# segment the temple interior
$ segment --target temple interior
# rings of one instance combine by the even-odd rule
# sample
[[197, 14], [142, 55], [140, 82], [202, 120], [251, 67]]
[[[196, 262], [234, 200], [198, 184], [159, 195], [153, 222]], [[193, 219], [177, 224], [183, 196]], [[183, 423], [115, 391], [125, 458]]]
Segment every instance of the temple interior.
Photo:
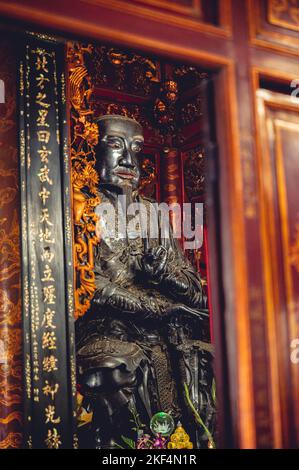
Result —
[[[299, 132], [299, 1], [242, 0], [130, 0], [89, 0], [57, 1], [0, 1], [0, 269], [0, 449], [118, 449], [299, 448], [299, 319], [298, 315], [299, 235], [297, 196]], [[168, 233], [162, 230], [165, 216], [158, 208], [167, 207]], [[125, 222], [125, 236], [119, 235], [119, 219]], [[154, 226], [158, 234], [149, 236]]]

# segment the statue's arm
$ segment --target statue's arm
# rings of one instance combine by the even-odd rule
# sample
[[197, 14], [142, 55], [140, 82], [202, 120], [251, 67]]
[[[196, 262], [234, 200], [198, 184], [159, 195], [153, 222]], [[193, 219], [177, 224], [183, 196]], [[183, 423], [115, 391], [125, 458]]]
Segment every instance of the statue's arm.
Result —
[[162, 285], [165, 290], [170, 291], [172, 295], [176, 297], [181, 301], [194, 308], [206, 308], [206, 300], [199, 275], [196, 273], [186, 260], [184, 260], [179, 263], [169, 263], [161, 280]]
[[173, 239], [172, 232], [170, 235], [169, 246], [167, 251], [168, 261], [166, 264], [166, 268], [161, 280], [163, 287], [164, 288], [169, 291], [181, 301], [193, 308], [206, 308], [207, 301], [203, 289], [200, 277], [191, 264], [186, 258], [179, 243]]
[[162, 239], [161, 245], [154, 249], [150, 249], [144, 256], [142, 263], [142, 268], [149, 276], [152, 283], [157, 285], [166, 292], [171, 294], [176, 300], [196, 309], [207, 309], [207, 300], [203, 290], [202, 283], [199, 275], [186, 258], [179, 244], [173, 237], [171, 230], [168, 239]]

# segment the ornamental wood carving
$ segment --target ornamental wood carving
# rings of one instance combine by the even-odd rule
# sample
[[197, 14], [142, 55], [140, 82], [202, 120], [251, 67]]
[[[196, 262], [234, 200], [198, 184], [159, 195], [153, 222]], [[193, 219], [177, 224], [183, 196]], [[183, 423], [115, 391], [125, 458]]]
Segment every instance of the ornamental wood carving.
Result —
[[1, 43], [0, 78], [5, 84], [5, 103], [0, 103], [0, 175], [1, 179], [0, 200], [0, 449], [19, 448], [22, 443], [22, 363], [21, 301], [20, 267], [19, 206], [19, 183], [17, 149], [16, 102], [16, 76], [15, 51], [10, 40], [6, 37], [0, 36]]
[[269, 22], [275, 25], [289, 29], [299, 31], [299, 0], [268, 0], [268, 14]]
[[92, 54], [94, 48], [90, 45], [82, 45], [78, 43], [68, 43], [69, 82], [69, 96], [71, 104], [71, 130], [72, 134], [71, 149], [73, 195], [73, 207], [75, 230], [74, 256], [75, 276], [75, 318], [83, 316], [90, 306], [90, 300], [95, 290], [94, 277], [94, 267], [93, 248], [98, 242], [95, 230], [97, 217], [94, 211], [95, 206], [100, 202], [97, 192], [98, 176], [94, 167], [95, 163], [95, 153], [94, 148], [98, 141], [98, 127], [93, 121], [93, 112], [90, 107], [90, 103], [93, 87], [85, 64], [86, 58]]

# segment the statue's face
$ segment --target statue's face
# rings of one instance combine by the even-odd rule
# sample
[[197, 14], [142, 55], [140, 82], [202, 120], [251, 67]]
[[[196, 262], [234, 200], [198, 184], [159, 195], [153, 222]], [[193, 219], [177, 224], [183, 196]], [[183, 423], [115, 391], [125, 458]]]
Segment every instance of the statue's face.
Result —
[[98, 167], [101, 184], [119, 187], [130, 186], [134, 189], [138, 186], [140, 176], [140, 172], [138, 159], [138, 155], [143, 146], [144, 140], [140, 126], [132, 121], [128, 121], [121, 119], [108, 119], [99, 122], [100, 139], [98, 148], [99, 156], [99, 160]]

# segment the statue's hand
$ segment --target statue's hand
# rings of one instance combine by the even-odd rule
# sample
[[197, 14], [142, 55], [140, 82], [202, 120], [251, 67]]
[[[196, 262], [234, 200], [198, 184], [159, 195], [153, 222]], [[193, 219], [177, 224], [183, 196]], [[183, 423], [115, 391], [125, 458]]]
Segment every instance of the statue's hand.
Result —
[[182, 304], [176, 304], [167, 308], [165, 313], [164, 318], [173, 319], [176, 317], [187, 316], [199, 319], [202, 319], [206, 317], [209, 317], [208, 310], [204, 309], [199, 310], [199, 309], [192, 308], [186, 305]]
[[144, 254], [141, 260], [141, 266], [143, 271], [150, 279], [154, 281], [158, 281], [165, 272], [167, 264], [168, 253], [165, 247], [161, 245], [157, 247], [148, 249]]
[[127, 290], [115, 285], [116, 284], [110, 283], [104, 287], [101, 291], [97, 291], [94, 296], [93, 303], [96, 308], [98, 306], [108, 311], [112, 309], [112, 312], [124, 313], [140, 315], [140, 318], [147, 319], [158, 320], [162, 319], [160, 308], [156, 301], [145, 296], [138, 297]]
[[94, 303], [102, 307], [104, 306], [108, 306], [114, 310], [123, 312], [124, 313], [137, 313], [142, 311], [142, 307], [140, 302], [138, 298], [130, 293], [126, 290], [113, 284], [109, 284], [100, 292], [94, 297]]

